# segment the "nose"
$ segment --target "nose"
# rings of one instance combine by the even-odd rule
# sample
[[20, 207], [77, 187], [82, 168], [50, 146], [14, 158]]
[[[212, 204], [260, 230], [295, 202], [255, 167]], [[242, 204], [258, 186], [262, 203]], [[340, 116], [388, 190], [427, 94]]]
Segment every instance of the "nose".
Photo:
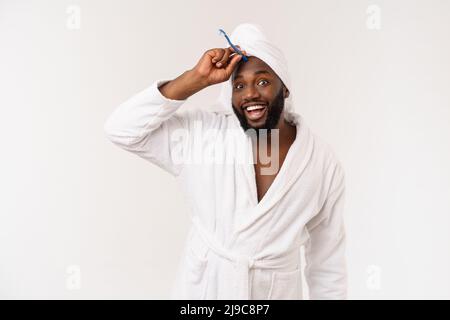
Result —
[[244, 100], [247, 101], [252, 101], [256, 100], [261, 96], [259, 91], [258, 90], [258, 89], [253, 86], [248, 86], [245, 90], [243, 97]]

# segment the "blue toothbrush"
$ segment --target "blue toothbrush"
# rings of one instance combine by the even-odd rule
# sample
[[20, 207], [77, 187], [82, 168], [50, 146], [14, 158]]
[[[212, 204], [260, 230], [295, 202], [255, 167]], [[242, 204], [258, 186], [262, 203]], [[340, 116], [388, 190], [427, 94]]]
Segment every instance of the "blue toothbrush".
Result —
[[223, 29], [219, 29], [219, 34], [223, 34], [226, 39], [231, 47], [236, 51], [234, 52], [236, 52], [242, 56], [242, 60], [247, 63], [248, 59], [235, 45], [234, 46], [227, 35]]

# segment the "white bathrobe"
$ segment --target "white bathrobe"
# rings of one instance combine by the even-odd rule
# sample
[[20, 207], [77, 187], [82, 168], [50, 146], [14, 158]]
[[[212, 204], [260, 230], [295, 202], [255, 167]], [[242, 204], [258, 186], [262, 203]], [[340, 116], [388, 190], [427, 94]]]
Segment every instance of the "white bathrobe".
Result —
[[[178, 101], [165, 98], [157, 88], [167, 80], [158, 80], [146, 89], [123, 103], [110, 115], [105, 124], [106, 134], [113, 143], [155, 164], [178, 178], [188, 196], [192, 225], [173, 292], [173, 298], [188, 299], [302, 299], [300, 248], [304, 244], [306, 261], [305, 275], [311, 299], [342, 299], [346, 297], [346, 272], [344, 248], [345, 237], [343, 219], [344, 187], [344, 173], [341, 165], [329, 146], [312, 133], [301, 116], [292, 113], [290, 117], [297, 127], [297, 135], [278, 174], [264, 197], [258, 204], [254, 165], [225, 157], [231, 154], [251, 154], [252, 142], [242, 129], [235, 115], [204, 111], [180, 110], [186, 100]], [[180, 161], [180, 149], [196, 156], [212, 146], [218, 147], [215, 160], [210, 163], [191, 161]], [[209, 140], [198, 139], [203, 135], [209, 135]], [[181, 140], [180, 132], [188, 135]]]

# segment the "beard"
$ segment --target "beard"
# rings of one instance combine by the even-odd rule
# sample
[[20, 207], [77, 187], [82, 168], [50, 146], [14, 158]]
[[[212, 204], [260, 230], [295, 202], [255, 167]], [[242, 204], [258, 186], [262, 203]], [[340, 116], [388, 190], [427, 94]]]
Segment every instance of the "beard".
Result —
[[240, 113], [235, 105], [232, 104], [233, 110], [239, 121], [242, 128], [246, 131], [249, 129], [256, 129], [257, 134], [260, 131], [257, 129], [267, 129], [267, 132], [270, 133], [270, 130], [275, 128], [279, 121], [284, 108], [285, 100], [284, 102], [283, 92], [282, 88], [281, 88], [270, 105], [267, 106], [267, 117], [265, 122], [263, 125], [256, 127], [251, 126], [248, 122], [246, 117], [244, 113]]

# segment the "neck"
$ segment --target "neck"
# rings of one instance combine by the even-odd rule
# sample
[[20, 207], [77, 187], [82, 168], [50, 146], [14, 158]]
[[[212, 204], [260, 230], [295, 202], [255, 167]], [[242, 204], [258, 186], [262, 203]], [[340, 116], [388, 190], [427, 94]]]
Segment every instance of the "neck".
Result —
[[[278, 129], [279, 131], [279, 142], [280, 146], [289, 145], [289, 146], [292, 144], [296, 137], [296, 125], [292, 124], [285, 120], [283, 112], [282, 114], [279, 121], [277, 125], [274, 129]], [[269, 135], [262, 137], [263, 139], [267, 139], [267, 145], [270, 146], [271, 140], [271, 134], [267, 134]], [[259, 141], [259, 134], [257, 137], [257, 141]]]

